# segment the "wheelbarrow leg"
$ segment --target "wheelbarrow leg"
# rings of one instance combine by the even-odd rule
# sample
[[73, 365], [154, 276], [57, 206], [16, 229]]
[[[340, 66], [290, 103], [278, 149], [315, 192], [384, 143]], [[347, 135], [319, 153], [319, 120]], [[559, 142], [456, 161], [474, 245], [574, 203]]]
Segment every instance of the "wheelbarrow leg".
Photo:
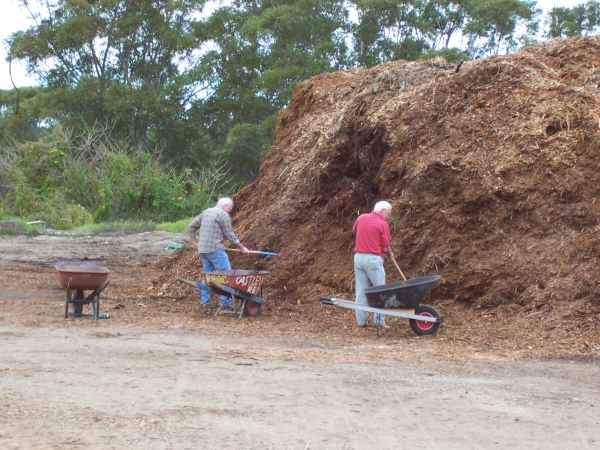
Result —
[[90, 294], [85, 297], [85, 299], [82, 299], [82, 303], [90, 305], [91, 311], [92, 320], [96, 320], [95, 302], [96, 302], [98, 290], [100, 288], [95, 288]]
[[70, 301], [73, 305], [73, 317], [82, 317], [83, 305], [87, 299], [84, 294], [84, 290], [76, 289], [74, 295], [71, 295], [71, 299]]
[[66, 291], [65, 311], [65, 318], [68, 318], [68, 314], [69, 304], [71, 300], [71, 292], [69, 288], [67, 288]]
[[110, 282], [108, 280], [104, 285], [98, 288], [94, 291], [95, 297], [94, 301], [95, 300], [92, 304], [93, 319], [95, 320], [99, 320], [100, 306], [100, 298], [101, 294], [108, 286]]
[[96, 293], [95, 293], [92, 299], [91, 305], [92, 309], [92, 319], [94, 320], [98, 320], [98, 307], [99, 295]]
[[99, 299], [101, 290], [102, 289], [98, 288], [93, 292], [91, 301], [92, 311], [92, 319], [94, 320], [98, 320], [99, 318]]
[[241, 319], [244, 313], [245, 308], [247, 300], [245, 299], [244, 298], [242, 302], [241, 300], [240, 312], [239, 310], [238, 320]]

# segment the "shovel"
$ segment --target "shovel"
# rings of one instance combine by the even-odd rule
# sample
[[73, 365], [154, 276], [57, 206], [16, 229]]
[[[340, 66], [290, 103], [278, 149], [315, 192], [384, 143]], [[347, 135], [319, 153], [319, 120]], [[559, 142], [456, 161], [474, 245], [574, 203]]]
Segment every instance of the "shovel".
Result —
[[[279, 256], [279, 253], [271, 252], [267, 251], [249, 250], [248, 249], [248, 253], [253, 254], [257, 254], [265, 256]], [[245, 253], [240, 249], [230, 248], [226, 248], [227, 251]]]
[[395, 265], [396, 269], [397, 269], [405, 282], [407, 279], [401, 269], [396, 260], [393, 252], [390, 246], [389, 250], [390, 256], [394, 265]]

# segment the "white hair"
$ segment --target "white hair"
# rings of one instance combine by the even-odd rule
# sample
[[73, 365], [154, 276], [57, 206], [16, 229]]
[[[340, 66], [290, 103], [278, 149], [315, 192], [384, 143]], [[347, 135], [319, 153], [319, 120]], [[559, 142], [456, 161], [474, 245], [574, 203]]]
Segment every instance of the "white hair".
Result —
[[374, 205], [373, 212], [380, 212], [387, 209], [391, 210], [392, 209], [392, 205], [389, 202], [385, 201], [379, 201]]
[[219, 199], [217, 203], [217, 206], [223, 208], [229, 206], [233, 206], [233, 202], [234, 203], [232, 199], [228, 197], [223, 197]]

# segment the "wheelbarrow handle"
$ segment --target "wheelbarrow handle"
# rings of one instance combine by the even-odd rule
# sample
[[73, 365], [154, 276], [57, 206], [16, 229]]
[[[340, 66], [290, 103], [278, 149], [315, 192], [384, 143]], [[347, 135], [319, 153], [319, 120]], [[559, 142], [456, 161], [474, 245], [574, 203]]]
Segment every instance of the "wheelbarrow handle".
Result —
[[194, 288], [199, 289], [199, 287], [196, 282], [188, 280], [183, 278], [177, 277], [176, 280], [183, 283], [187, 284]]
[[334, 305], [334, 302], [330, 299], [332, 298], [324, 297], [320, 297], [320, 303], [326, 305]]

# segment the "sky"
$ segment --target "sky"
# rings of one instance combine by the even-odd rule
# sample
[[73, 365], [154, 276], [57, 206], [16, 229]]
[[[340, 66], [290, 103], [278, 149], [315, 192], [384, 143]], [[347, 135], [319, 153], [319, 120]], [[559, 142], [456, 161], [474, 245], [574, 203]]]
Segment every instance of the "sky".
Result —
[[[33, 22], [29, 15], [28, 11], [21, 4], [21, 0], [0, 0], [2, 7], [0, 15], [0, 89], [11, 89], [12, 85], [9, 75], [9, 65], [6, 59], [7, 52], [6, 47], [6, 39], [13, 33], [20, 30], [24, 30], [32, 26]], [[13, 78], [18, 87], [38, 84], [34, 76], [28, 75], [24, 64], [17, 62], [13, 62]], [[584, 2], [586, 0], [538, 0], [537, 2], [539, 7], [546, 11], [558, 6], [571, 7]]]

